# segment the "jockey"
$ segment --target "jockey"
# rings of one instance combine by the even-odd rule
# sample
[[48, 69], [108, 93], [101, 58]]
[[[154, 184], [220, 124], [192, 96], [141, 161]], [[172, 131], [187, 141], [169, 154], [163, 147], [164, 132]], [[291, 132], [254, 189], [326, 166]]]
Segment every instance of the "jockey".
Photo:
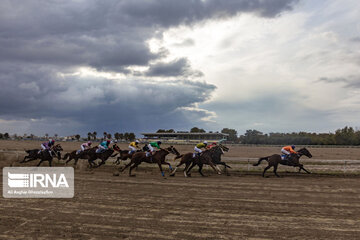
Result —
[[288, 159], [291, 153], [296, 154], [298, 153], [295, 150], [294, 152], [295, 146], [296, 145], [290, 145], [292, 146], [288, 145], [290, 146], [284, 146], [281, 150], [281, 151], [285, 156], [284, 160], [290, 160]]
[[41, 146], [42, 150], [39, 151], [39, 153], [43, 150], [48, 150], [49, 153], [52, 157], [51, 151], [51, 147], [54, 146], [55, 142], [53, 139], [49, 139], [49, 141], [47, 142], [42, 143]]
[[111, 142], [110, 140], [106, 140], [106, 141], [101, 142], [99, 146], [98, 144], [98, 149], [97, 153], [99, 153], [103, 152], [108, 149]]
[[205, 148], [207, 149], [211, 149], [213, 147], [217, 146], [217, 144], [218, 143], [214, 142], [212, 143]]
[[198, 144], [194, 147], [195, 152], [198, 154], [199, 157], [202, 152], [201, 148], [205, 148], [206, 149], [208, 142], [206, 141], [203, 142]]
[[146, 156], [149, 157], [149, 156], [154, 154], [155, 150], [154, 148], [160, 149], [161, 141], [156, 141], [158, 142], [150, 142], [148, 145], [149, 150], [150, 151], [146, 152]]
[[129, 146], [130, 149], [129, 154], [132, 154], [135, 153], [139, 148], [140, 150], [139, 145], [139, 141], [137, 140], [135, 141], [130, 143]]
[[91, 146], [92, 142], [90, 141], [89, 141], [86, 143], [81, 144], [81, 150], [78, 150], [77, 153], [78, 155], [79, 153], [91, 148]]

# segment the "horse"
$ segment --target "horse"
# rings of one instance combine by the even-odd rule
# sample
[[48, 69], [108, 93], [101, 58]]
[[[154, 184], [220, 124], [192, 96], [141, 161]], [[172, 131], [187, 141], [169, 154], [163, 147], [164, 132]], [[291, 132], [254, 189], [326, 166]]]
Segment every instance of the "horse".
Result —
[[[75, 150], [69, 153], [66, 153], [63, 158], [63, 160], [67, 160], [65, 164], [67, 165], [70, 161], [74, 159], [74, 166], [76, 166], [79, 159], [88, 159], [88, 152], [91, 148], [89, 149], [85, 149], [85, 150], [78, 153], [77, 154], [78, 150]], [[96, 149], [98, 148], [96, 147], [92, 147]]]
[[223, 165], [224, 167], [224, 171], [227, 176], [229, 176], [230, 175], [227, 170], [227, 168], [231, 168], [230, 166], [225, 163], [226, 162], [221, 161], [221, 155], [224, 154], [224, 151], [227, 152], [229, 151], [229, 148], [221, 144], [218, 145], [213, 147], [212, 146], [212, 151], [211, 155], [212, 161], [215, 165]]
[[[44, 151], [41, 149], [33, 149], [31, 150], [25, 150], [26, 153], [28, 153], [28, 155], [24, 157], [24, 159], [19, 163], [25, 163], [39, 159], [42, 159], [43, 155], [42, 152]], [[64, 151], [59, 143], [51, 148], [59, 160], [61, 159], [61, 151]]]
[[154, 155], [148, 157], [146, 156], [146, 152], [138, 152], [134, 153], [131, 159], [131, 162], [121, 169], [118, 171], [123, 172], [126, 168], [130, 167], [129, 172], [129, 176], [132, 177], [136, 176], [135, 174], [133, 175], [132, 176], [131, 171], [143, 162], [150, 163], [157, 163], [159, 167], [161, 173], [164, 178], [165, 176], [161, 165], [163, 164], [167, 164], [171, 172], [172, 168], [171, 164], [165, 161], [165, 157], [169, 154], [171, 153], [175, 155], [180, 155], [176, 148], [172, 146], [170, 146], [170, 147], [156, 151]]
[[[118, 165], [122, 162], [120, 161], [124, 161], [128, 159], [132, 159], [131, 158], [134, 153], [131, 153], [130, 155], [129, 150], [120, 150], [118, 151], [120, 155], [114, 163], [114, 164]], [[141, 150], [137, 150], [136, 152], [141, 152]], [[117, 155], [116, 153], [115, 157]]]
[[295, 167], [299, 167], [299, 173], [302, 169], [303, 170], [310, 175], [310, 171], [306, 170], [303, 166], [299, 161], [300, 157], [304, 155], [310, 158], [312, 157], [311, 153], [305, 148], [301, 148], [298, 152], [297, 154], [292, 153], [288, 158], [288, 160], [282, 160], [281, 156], [279, 154], [275, 154], [270, 156], [259, 158], [258, 162], [254, 164], [253, 165], [253, 166], [257, 166], [264, 160], [268, 161], [268, 165], [264, 170], [262, 176], [265, 177], [265, 173], [269, 168], [274, 167], [274, 174], [278, 177], [280, 177], [277, 173], [278, 164], [286, 165]]
[[55, 154], [59, 161], [60, 159], [61, 161], [61, 151], [63, 150], [60, 144], [58, 144], [54, 146], [49, 150], [51, 151], [46, 150], [42, 150], [39, 155], [40, 155], [40, 162], [36, 165], [39, 166], [40, 166], [43, 161], [48, 161], [49, 163], [50, 168], [52, 165], [52, 163], [53, 157]]
[[[42, 149], [34, 149], [30, 150], [25, 150], [25, 151], [28, 155], [24, 157], [24, 159], [19, 163], [24, 163], [36, 160], [41, 158], [41, 153]], [[59, 152], [63, 150], [60, 144], [58, 144], [52, 147], [52, 148], [56, 149], [60, 149], [61, 147], [61, 150], [56, 153], [61, 157], [61, 153]]]
[[[98, 153], [96, 152], [97, 148], [94, 148], [96, 147], [89, 149], [86, 154], [88, 159], [88, 162], [90, 166], [90, 168], [95, 167], [99, 167], [104, 164], [105, 164], [106, 160], [113, 154], [115, 150], [118, 151], [119, 151], [120, 148], [115, 144], [112, 148], [109, 148], [104, 151], [100, 153]], [[97, 158], [101, 159], [101, 160], [100, 164], [96, 165], [94, 162]]]
[[[179, 158], [181, 158], [180, 162], [171, 173], [170, 176], [175, 176], [176, 171], [178, 167], [184, 164], [186, 165], [184, 169], [184, 176], [186, 177], [191, 176], [190, 171], [195, 165], [199, 165], [199, 172], [203, 177], [205, 176], [202, 172], [203, 164], [207, 164], [211, 166], [214, 170], [216, 172], [220, 175], [221, 173], [220, 169], [214, 164], [211, 156], [216, 149], [213, 149], [214, 147], [213, 148], [206, 150], [199, 156], [198, 155], [194, 157], [193, 156], [194, 153], [190, 152], [185, 154], [176, 156], [174, 159], [175, 160]], [[189, 165], [192, 164], [191, 166]]]

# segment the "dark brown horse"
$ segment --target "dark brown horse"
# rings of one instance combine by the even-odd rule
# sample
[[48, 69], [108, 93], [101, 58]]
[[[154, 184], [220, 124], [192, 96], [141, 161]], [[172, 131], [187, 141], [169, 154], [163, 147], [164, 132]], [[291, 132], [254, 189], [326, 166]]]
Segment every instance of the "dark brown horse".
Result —
[[131, 174], [131, 171], [138, 166], [143, 162], [150, 163], [157, 163], [161, 172], [162, 176], [165, 177], [162, 167], [162, 164], [166, 164], [169, 166], [170, 172], [172, 169], [171, 164], [165, 161], [165, 157], [169, 154], [171, 153], [175, 155], [179, 155], [179, 152], [172, 146], [169, 147], [165, 149], [160, 149], [158, 152], [157, 150], [153, 156], [146, 157], [146, 152], [138, 152], [134, 153], [131, 159], [131, 160], [132, 161], [119, 171], [122, 172], [127, 168], [130, 167], [129, 172], [129, 176], [136, 176]]
[[[74, 166], [76, 166], [79, 159], [88, 159], [88, 155], [87, 153], [92, 149], [90, 148], [91, 149], [86, 149], [83, 151], [81, 151], [78, 153], [79, 150], [75, 150], [69, 153], [66, 153], [63, 158], [63, 160], [67, 160], [65, 164], [67, 164], [72, 160], [74, 160]], [[96, 150], [98, 148], [96, 147], [92, 147]]]
[[299, 161], [300, 157], [304, 155], [310, 158], [312, 157], [311, 153], [305, 148], [303, 148], [298, 151], [298, 154], [290, 154], [288, 160], [282, 160], [281, 156], [279, 154], [275, 154], [270, 156], [260, 158], [257, 163], [253, 164], [253, 166], [257, 166], [264, 160], [268, 161], [268, 165], [264, 170], [262, 176], [265, 177], [265, 173], [269, 168], [274, 167], [273, 172], [274, 170], [274, 174], [278, 177], [280, 177], [277, 173], [278, 164], [286, 165], [295, 167], [299, 167], [299, 172], [303, 169], [306, 173], [310, 174], [310, 172], [304, 168], [302, 164], [301, 165]]
[[221, 155], [225, 154], [223, 153], [229, 151], [229, 148], [221, 144], [220, 144], [216, 146], [211, 148], [212, 152], [211, 154], [212, 162], [216, 165], [222, 165], [224, 166], [224, 170], [225, 174], [229, 176], [230, 175], [228, 171], [227, 172], [227, 168], [231, 168], [231, 167], [221, 160]]
[[[112, 146], [114, 147], [109, 148], [102, 152], [98, 153], [96, 152], [97, 148], [93, 148], [89, 149], [86, 154], [87, 156], [90, 168], [96, 167], [96, 168], [101, 166], [101, 165], [105, 164], [106, 160], [113, 154], [115, 150], [117, 151], [120, 149], [116, 144]], [[97, 165], [93, 162], [97, 159], [99, 159], [101, 160], [100, 164]]]
[[179, 158], [181, 158], [180, 162], [171, 173], [170, 176], [175, 176], [176, 171], [178, 167], [184, 164], [185, 164], [184, 175], [186, 177], [191, 176], [190, 171], [195, 165], [199, 165], [199, 172], [203, 177], [202, 169], [204, 164], [210, 165], [214, 170], [216, 172], [220, 175], [221, 173], [220, 169], [213, 163], [212, 158], [211, 156], [213, 152], [215, 147], [212, 148], [212, 149], [204, 151], [200, 156], [196, 155], [194, 158], [194, 153], [190, 152], [185, 154], [176, 156], [174, 159], [175, 160]]
[[[120, 161], [124, 161], [128, 159], [132, 159], [131, 158], [134, 153], [131, 153], [130, 155], [129, 150], [120, 150], [118, 151], [120, 155], [114, 163], [117, 165], [118, 165], [122, 162]], [[136, 152], [141, 152], [141, 150], [137, 150]]]

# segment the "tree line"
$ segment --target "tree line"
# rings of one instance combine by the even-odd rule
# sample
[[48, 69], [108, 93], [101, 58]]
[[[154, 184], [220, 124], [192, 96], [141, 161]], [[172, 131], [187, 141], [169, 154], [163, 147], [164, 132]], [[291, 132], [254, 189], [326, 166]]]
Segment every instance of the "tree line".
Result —
[[238, 142], [245, 144], [260, 144], [281, 145], [286, 144], [309, 145], [360, 145], [360, 130], [354, 130], [354, 128], [346, 126], [344, 128], [336, 130], [335, 133], [312, 133], [304, 132], [282, 133], [273, 133], [265, 134], [257, 130], [246, 130], [244, 135], [239, 136]]

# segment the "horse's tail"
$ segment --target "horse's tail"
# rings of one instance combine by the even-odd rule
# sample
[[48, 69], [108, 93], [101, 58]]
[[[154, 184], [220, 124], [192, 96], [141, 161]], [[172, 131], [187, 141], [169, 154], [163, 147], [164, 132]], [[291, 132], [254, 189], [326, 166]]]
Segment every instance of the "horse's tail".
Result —
[[175, 160], [180, 158], [184, 156], [182, 155], [184, 154], [175, 156], [176, 157], [172, 160], [176, 161]]
[[110, 157], [114, 157], [118, 155], [118, 153], [114, 153], [116, 154], [110, 156]]
[[264, 160], [268, 161], [268, 158], [271, 156], [269, 156], [265, 157], [259, 158], [258, 162], [253, 164], [253, 166], [257, 166], [261, 164], [260, 163]]
[[67, 158], [71, 155], [68, 153], [66, 153], [63, 158], [63, 160], [67, 160]]
[[32, 150], [25, 150], [25, 152], [29, 154]]

